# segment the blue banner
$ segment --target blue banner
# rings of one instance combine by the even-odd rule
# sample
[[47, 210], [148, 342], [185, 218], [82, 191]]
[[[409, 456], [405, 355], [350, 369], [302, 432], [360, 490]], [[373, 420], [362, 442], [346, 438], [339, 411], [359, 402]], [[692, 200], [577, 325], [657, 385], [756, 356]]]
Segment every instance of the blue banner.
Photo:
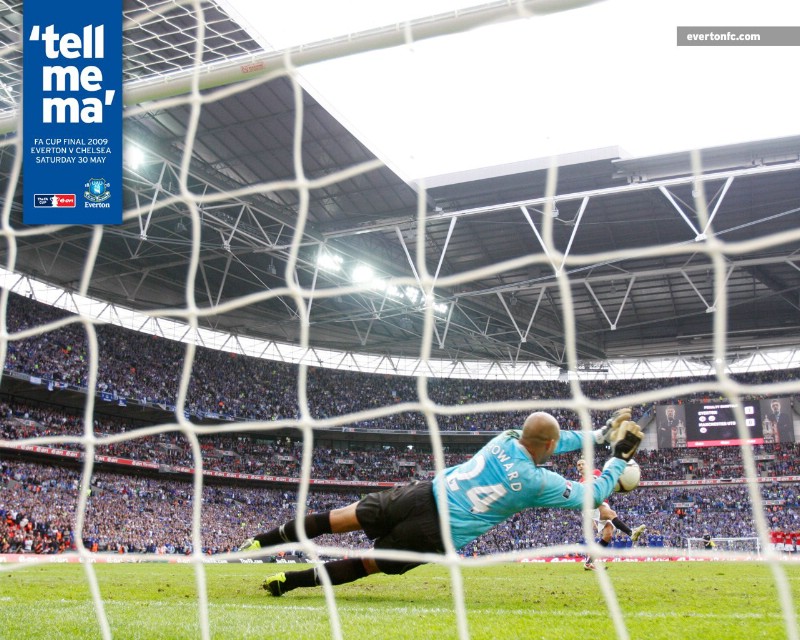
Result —
[[48, 0], [23, 0], [23, 197], [23, 223], [28, 224], [120, 224], [122, 220], [122, 0], [71, 0], [67, 3]]

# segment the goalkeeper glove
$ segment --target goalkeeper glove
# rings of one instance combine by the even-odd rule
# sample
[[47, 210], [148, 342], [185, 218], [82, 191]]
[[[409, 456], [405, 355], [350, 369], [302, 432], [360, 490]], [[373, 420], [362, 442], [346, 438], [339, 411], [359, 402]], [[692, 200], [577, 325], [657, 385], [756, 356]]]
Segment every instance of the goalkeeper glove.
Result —
[[259, 541], [252, 538], [249, 538], [240, 545], [237, 550], [239, 552], [250, 552], [260, 550], [261, 546]]
[[592, 432], [593, 433], [596, 444], [610, 443], [617, 439], [616, 434], [621, 424], [626, 421], [630, 420], [631, 416], [631, 408], [623, 408], [617, 410], [606, 422], [604, 426]]
[[610, 443], [611, 452], [614, 457], [619, 458], [627, 462], [633, 458], [643, 438], [641, 429], [638, 424], [629, 420], [625, 420], [616, 429], [612, 430], [614, 439]]

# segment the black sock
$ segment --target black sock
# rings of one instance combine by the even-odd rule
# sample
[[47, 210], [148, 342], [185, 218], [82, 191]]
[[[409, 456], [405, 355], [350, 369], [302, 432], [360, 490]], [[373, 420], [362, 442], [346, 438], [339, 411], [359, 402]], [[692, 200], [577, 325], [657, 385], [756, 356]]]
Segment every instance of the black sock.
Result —
[[615, 517], [612, 521], [612, 523], [616, 528], [624, 533], [629, 536], [633, 535], [632, 534], [632, 530], [628, 525], [621, 521], [619, 517]]
[[[367, 576], [367, 571], [360, 557], [351, 559], [344, 559], [326, 562], [324, 566], [328, 573], [332, 585], [337, 585], [351, 582]], [[317, 585], [323, 584], [321, 578], [317, 575]]]
[[[367, 576], [367, 572], [361, 559], [345, 559], [326, 562], [324, 566], [328, 573], [332, 585], [345, 584]], [[310, 587], [322, 585], [322, 580], [318, 573], [318, 568], [300, 571], [286, 572], [286, 582], [281, 585], [282, 591], [288, 591], [300, 587]]]
[[[258, 541], [262, 546], [271, 546], [279, 544], [282, 542], [295, 542], [299, 541], [296, 524], [296, 520], [292, 520], [282, 525], [262, 534], [256, 535], [254, 539]], [[323, 512], [306, 516], [304, 520], [306, 534], [308, 538], [313, 538], [323, 534], [332, 533], [330, 522], [330, 512]]]

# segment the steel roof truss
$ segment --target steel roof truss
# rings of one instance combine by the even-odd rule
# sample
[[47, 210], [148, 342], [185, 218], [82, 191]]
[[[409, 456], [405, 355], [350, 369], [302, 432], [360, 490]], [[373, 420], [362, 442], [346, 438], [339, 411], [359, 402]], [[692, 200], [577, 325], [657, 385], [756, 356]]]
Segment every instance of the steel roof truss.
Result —
[[49, 266], [45, 265], [43, 257], [41, 251], [37, 248], [35, 249], [36, 255], [42, 267], [44, 273], [49, 276], [51, 273], [54, 266], [65, 243], [63, 242], [58, 242], [56, 251], [51, 261]]
[[603, 305], [598, 298], [588, 280], [584, 281], [584, 284], [593, 299], [599, 308], [609, 325], [611, 331], [616, 330], [620, 317], [628, 299], [633, 285], [636, 279], [635, 275], [631, 277], [614, 321], [611, 321]]
[[532, 326], [534, 320], [547, 287], [545, 285], [540, 289], [538, 297], [529, 321], [525, 332], [522, 338], [522, 343], [526, 342]]
[[564, 252], [561, 264], [559, 271], [563, 270], [564, 267], [575, 237], [583, 217], [585, 211], [589, 201], [589, 196], [585, 196], [582, 200], [579, 209], [567, 246]]
[[436, 271], [434, 277], [434, 286], [437, 279], [441, 269], [448, 246], [457, 220], [455, 217], [451, 219], [445, 241], [439, 260]]
[[[723, 286], [720, 288], [723, 289], [728, 286], [727, 285], [729, 279], [731, 275], [736, 267], [736, 264], [732, 263], [729, 266], [724, 279]], [[715, 298], [712, 310], [716, 310], [717, 298]]]
[[[446, 338], [450, 325], [455, 304], [456, 303], [452, 302], [449, 304], [449, 308], [441, 338], [439, 340], [439, 348], [444, 349], [445, 342]], [[435, 328], [435, 322], [434, 325]]]
[[318, 250], [318, 256], [315, 262], [310, 290], [307, 303], [306, 314], [306, 321], [310, 323], [310, 318], [311, 310], [314, 299], [313, 294], [316, 288], [317, 280], [319, 272], [320, 262], [320, 257], [324, 249], [324, 245], [320, 244]]
[[689, 218], [667, 188], [664, 186], [659, 186], [658, 189], [667, 199], [673, 206], [691, 229], [695, 235], [695, 240], [700, 241], [705, 239], [705, 234], [700, 233], [694, 224]]
[[501, 303], [512, 323], [520, 338], [520, 343], [524, 342], [524, 338], [523, 334], [518, 325], [506, 302], [503, 297], [502, 293], [498, 291], [497, 295]]
[[[154, 209], [160, 193], [162, 189], [162, 182], [168, 165], [162, 164], [158, 182], [154, 186], [154, 190], [150, 205], [145, 222], [143, 224], [141, 214], [138, 218], [140, 234], [140, 241], [144, 241], [147, 240], [147, 234]], [[137, 194], [137, 208], [138, 206], [138, 192]], [[138, 255], [138, 247], [136, 252]]]
[[690, 286], [694, 291], [706, 307], [706, 312], [709, 313], [714, 310], [713, 306], [708, 303], [684, 269], [681, 268], [679, 271], [684, 278], [686, 279]]
[[705, 240], [707, 238], [707, 234], [723, 200], [728, 190], [734, 179], [734, 176], [729, 176], [726, 181], [719, 195], [716, 199], [713, 209], [705, 226], [701, 235], [701, 239]]
[[427, 296], [422, 284], [414, 262], [412, 259], [404, 238], [401, 229], [395, 226], [395, 230], [410, 266], [413, 274], [417, 282], [423, 297], [423, 301], [425, 301]]
[[230, 228], [230, 233], [226, 241], [223, 236], [223, 246], [225, 250], [230, 251], [231, 243], [236, 232], [240, 222], [245, 210], [245, 206], [243, 204], [240, 208], [238, 215], [234, 223]]
[[533, 231], [538, 241], [555, 272], [559, 271], [544, 241], [534, 223], [526, 206], [522, 205], [520, 208]]
[[220, 281], [217, 293], [216, 301], [214, 302], [214, 306], [218, 306], [221, 300], [222, 293], [227, 279], [233, 257], [233, 254], [229, 252], [226, 261], [222, 277]]

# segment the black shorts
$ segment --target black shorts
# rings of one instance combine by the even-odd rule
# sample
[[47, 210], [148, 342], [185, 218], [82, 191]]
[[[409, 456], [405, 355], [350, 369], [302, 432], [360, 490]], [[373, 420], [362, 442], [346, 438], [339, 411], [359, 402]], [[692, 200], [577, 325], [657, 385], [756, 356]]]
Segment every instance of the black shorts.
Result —
[[[358, 520], [367, 536], [374, 541], [374, 547], [380, 549], [393, 549], [423, 552], [444, 552], [438, 513], [432, 483], [428, 481], [418, 481], [408, 485], [366, 495], [356, 506], [356, 515]], [[377, 566], [384, 574], [401, 574], [423, 563], [377, 559]]]

